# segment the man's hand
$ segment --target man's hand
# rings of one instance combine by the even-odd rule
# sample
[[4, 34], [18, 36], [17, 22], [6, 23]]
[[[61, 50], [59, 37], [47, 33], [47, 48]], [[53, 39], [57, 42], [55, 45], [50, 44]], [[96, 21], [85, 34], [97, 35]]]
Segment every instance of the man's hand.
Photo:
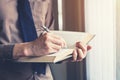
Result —
[[[45, 34], [41, 36], [37, 39], [31, 42], [21, 43], [16, 44], [13, 51], [13, 58], [15, 59], [20, 57], [31, 56], [41, 56], [56, 52], [57, 52], [62, 48], [66, 46], [66, 44], [63, 38], [62, 38], [51, 33], [45, 33]], [[77, 42], [76, 44], [76, 48], [73, 52], [73, 62], [78, 61], [80, 61], [86, 57], [87, 53], [87, 51], [91, 49], [91, 46], [83, 44], [82, 42]]]
[[16, 44], [13, 51], [13, 56], [15, 59], [20, 57], [23, 56], [41, 56], [56, 52], [57, 52], [62, 48], [66, 46], [66, 44], [63, 38], [60, 37], [51, 33], [46, 33], [44, 34], [37, 39], [31, 42], [24, 43]]
[[45, 33], [45, 34], [39, 37], [39, 38], [32, 42], [32, 46], [31, 49], [33, 54], [30, 54], [34, 56], [39, 56], [46, 55], [51, 53], [58, 52], [61, 48], [65, 47], [66, 44], [63, 38], [60, 37], [51, 33]]
[[88, 52], [91, 48], [91, 46], [83, 44], [82, 42], [77, 42], [76, 44], [76, 48], [73, 52], [73, 62], [77, 61], [81, 61], [82, 60], [86, 57], [87, 53], [87, 50]]

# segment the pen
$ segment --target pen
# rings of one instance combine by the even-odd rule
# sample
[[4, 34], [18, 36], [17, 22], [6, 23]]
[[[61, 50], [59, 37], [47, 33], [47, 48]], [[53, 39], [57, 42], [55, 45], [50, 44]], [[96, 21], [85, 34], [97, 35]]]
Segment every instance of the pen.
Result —
[[40, 35], [41, 36], [45, 34], [46, 32], [50, 32], [50, 31], [47, 27], [43, 25], [44, 26], [41, 26], [42, 31]]
[[44, 31], [49, 32], [51, 31], [45, 26], [40, 26], [42, 27]]

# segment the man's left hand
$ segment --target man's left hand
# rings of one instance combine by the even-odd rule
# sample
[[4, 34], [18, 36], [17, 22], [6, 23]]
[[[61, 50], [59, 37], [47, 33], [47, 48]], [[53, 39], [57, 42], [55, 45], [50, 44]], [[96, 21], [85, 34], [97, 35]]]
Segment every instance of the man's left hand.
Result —
[[72, 54], [73, 56], [73, 62], [80, 61], [82, 61], [86, 56], [88, 51], [91, 50], [92, 47], [88, 45], [86, 45], [81, 42], [77, 42], [76, 44], [76, 48], [74, 50]]

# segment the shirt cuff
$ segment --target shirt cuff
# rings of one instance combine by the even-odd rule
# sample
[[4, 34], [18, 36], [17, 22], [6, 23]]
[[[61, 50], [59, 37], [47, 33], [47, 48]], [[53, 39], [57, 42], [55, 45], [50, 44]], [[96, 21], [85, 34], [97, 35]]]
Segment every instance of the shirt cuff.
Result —
[[0, 45], [0, 58], [3, 60], [12, 60], [13, 58], [13, 52], [14, 44], [12, 45]]

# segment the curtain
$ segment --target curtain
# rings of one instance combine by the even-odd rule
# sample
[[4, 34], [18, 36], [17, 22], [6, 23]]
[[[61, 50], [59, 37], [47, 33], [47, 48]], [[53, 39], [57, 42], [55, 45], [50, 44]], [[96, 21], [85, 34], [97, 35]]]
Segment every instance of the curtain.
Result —
[[[63, 30], [68, 31], [79, 31], [83, 32], [85, 31], [85, 27], [84, 24], [85, 26], [84, 20], [85, 22], [84, 17], [85, 19], [84, 14], [84, 0], [63, 0]], [[86, 80], [86, 61], [85, 58], [82, 62], [70, 63], [67, 64], [67, 80]]]
[[120, 30], [119, 32], [120, 28], [120, 0], [117, 0], [117, 16], [116, 14], [117, 18], [116, 16], [117, 20], [117, 26], [116, 31], [117, 29], [116, 33], [117, 37], [116, 35], [117, 41], [117, 48], [116, 61], [116, 69], [117, 73], [116, 71], [117, 76], [116, 74], [116, 80], [120, 80]]

